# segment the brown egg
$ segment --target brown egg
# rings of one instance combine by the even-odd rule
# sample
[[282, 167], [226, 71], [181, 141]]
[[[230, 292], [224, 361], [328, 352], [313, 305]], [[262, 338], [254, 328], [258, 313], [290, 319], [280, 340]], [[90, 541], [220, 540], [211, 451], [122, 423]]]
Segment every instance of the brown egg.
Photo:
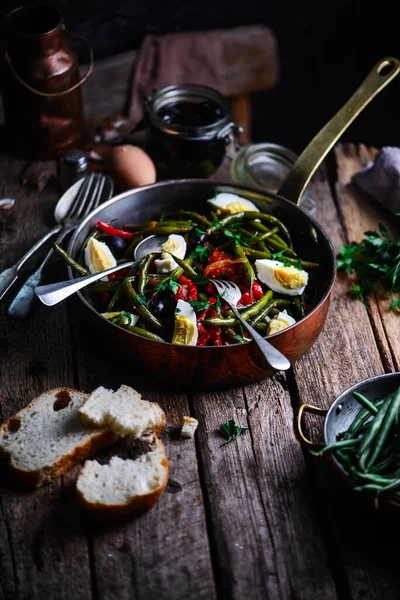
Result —
[[141, 148], [130, 145], [115, 146], [110, 152], [106, 162], [111, 176], [113, 177], [116, 190], [120, 192], [156, 182], [156, 171], [154, 163], [148, 155]]

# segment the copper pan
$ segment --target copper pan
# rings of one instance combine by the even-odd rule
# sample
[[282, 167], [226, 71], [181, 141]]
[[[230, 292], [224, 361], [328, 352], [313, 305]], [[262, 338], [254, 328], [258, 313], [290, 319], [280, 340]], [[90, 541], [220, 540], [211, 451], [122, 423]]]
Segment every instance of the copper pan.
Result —
[[[312, 346], [320, 333], [326, 318], [332, 288], [335, 280], [336, 266], [334, 250], [328, 237], [318, 223], [298, 206], [302, 194], [312, 176], [326, 155], [344, 131], [362, 110], [400, 71], [400, 62], [394, 58], [385, 58], [378, 63], [348, 102], [316, 136], [302, 153], [277, 194], [267, 194], [237, 184], [194, 179], [166, 181], [128, 191], [103, 204], [89, 215], [76, 230], [70, 241], [68, 251], [76, 258], [83, 242], [98, 220], [111, 221], [118, 227], [125, 223], [144, 222], [158, 217], [162, 212], [176, 208], [185, 208], [191, 210], [204, 210], [207, 199], [222, 191], [236, 193], [251, 200], [262, 210], [278, 216], [286, 223], [293, 236], [294, 247], [303, 259], [319, 262], [319, 272], [311, 276], [309, 287], [311, 294], [308, 300], [314, 307], [305, 317], [289, 328], [268, 338], [293, 364]], [[125, 362], [130, 361], [135, 372], [145, 368], [155, 378], [179, 388], [215, 389], [246, 384], [260, 380], [275, 373], [252, 342], [220, 347], [188, 347], [156, 342], [129, 332], [111, 323], [97, 313], [78, 292], [81, 308], [85, 308], [84, 322], [89, 328], [91, 338], [95, 333], [100, 336], [102, 353], [107, 347], [111, 355], [117, 352]], [[73, 279], [73, 273], [69, 269], [69, 277]]]

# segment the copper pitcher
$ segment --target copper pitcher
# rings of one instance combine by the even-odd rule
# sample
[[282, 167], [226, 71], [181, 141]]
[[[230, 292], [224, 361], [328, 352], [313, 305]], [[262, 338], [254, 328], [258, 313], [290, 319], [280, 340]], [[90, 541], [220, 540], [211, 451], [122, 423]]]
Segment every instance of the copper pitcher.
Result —
[[5, 20], [6, 40], [6, 49], [2, 91], [5, 116], [5, 126], [8, 149], [15, 154], [28, 158], [46, 158], [62, 156], [70, 149], [81, 145], [84, 135], [84, 119], [81, 86], [93, 69], [93, 55], [89, 45], [90, 65], [85, 75], [80, 79], [78, 60], [75, 52], [65, 38], [62, 14], [53, 6], [23, 6], [8, 13]]

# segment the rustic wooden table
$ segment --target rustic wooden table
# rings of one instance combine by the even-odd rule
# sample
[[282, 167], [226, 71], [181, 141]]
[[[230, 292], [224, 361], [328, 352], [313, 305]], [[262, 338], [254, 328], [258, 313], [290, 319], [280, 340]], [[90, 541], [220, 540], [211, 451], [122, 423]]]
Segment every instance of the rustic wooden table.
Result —
[[[134, 520], [101, 529], [87, 522], [73, 495], [78, 467], [53, 484], [29, 493], [18, 493], [3, 485], [0, 494], [0, 599], [144, 599], [276, 599], [389, 599], [400, 598], [400, 582], [396, 563], [398, 522], [364, 510], [325, 463], [305, 453], [293, 434], [293, 414], [302, 401], [326, 408], [346, 387], [365, 378], [400, 368], [399, 317], [388, 310], [389, 298], [375, 297], [365, 305], [346, 296], [348, 282], [341, 275], [337, 280], [326, 325], [315, 346], [288, 372], [244, 388], [195, 395], [170, 393], [167, 386], [153, 390], [133, 368], [116, 367], [105, 348], [93, 351], [81, 334], [71, 306], [66, 303], [50, 309], [39, 305], [30, 319], [18, 322], [7, 318], [7, 301], [2, 305], [0, 325], [0, 421], [7, 418], [45, 390], [63, 385], [90, 391], [100, 384], [114, 389], [122, 383], [134, 385], [149, 399], [159, 402], [168, 415], [168, 425], [162, 435], [171, 464], [170, 484], [154, 510]], [[324, 168], [314, 178], [312, 193], [317, 206], [317, 217], [336, 247], [389, 219], [376, 203], [347, 184], [352, 173], [369, 157], [367, 148], [336, 147], [340, 175], [334, 187], [330, 187]], [[1, 162], [0, 197], [16, 197], [14, 209], [0, 212], [0, 269], [10, 266], [48, 229], [57, 194], [50, 188], [40, 193], [21, 187], [16, 181], [23, 162], [3, 156]], [[232, 418], [250, 430], [235, 442], [223, 447], [218, 425]], [[180, 440], [175, 431], [183, 414], [191, 414], [200, 421], [195, 440]], [[310, 420], [310, 435], [319, 436], [322, 423]]]
[[[390, 600], [400, 598], [400, 580], [396, 562], [399, 522], [364, 510], [327, 465], [303, 450], [293, 434], [293, 413], [302, 401], [326, 408], [349, 385], [374, 375], [400, 369], [400, 318], [388, 310], [389, 299], [376, 295], [366, 306], [347, 297], [348, 280], [340, 275], [337, 280], [326, 325], [315, 346], [288, 372], [244, 388], [193, 395], [170, 393], [167, 387], [155, 389], [132, 366], [116, 365], [106, 348], [93, 349], [80, 331], [73, 308], [68, 302], [50, 309], [40, 305], [25, 322], [8, 319], [7, 309], [12, 293], [0, 306], [0, 422], [6, 419], [45, 390], [63, 385], [90, 391], [100, 384], [116, 389], [121, 383], [133, 385], [147, 398], [161, 403], [169, 422], [162, 435], [171, 467], [169, 487], [151, 512], [133, 520], [101, 529], [88, 522], [75, 500], [74, 485], [79, 467], [52, 484], [30, 493], [17, 493], [4, 483], [0, 487], [0, 600], [78, 600], [86, 599], [119, 600], [278, 599], [287, 600], [375, 599]], [[348, 184], [352, 174], [370, 159], [369, 149], [337, 146], [338, 179], [331, 184], [323, 167], [313, 180], [312, 194], [317, 206], [316, 216], [336, 247], [350, 240], [360, 239], [364, 230], [375, 228], [379, 220], [390, 226], [390, 218], [377, 204]], [[0, 270], [12, 265], [51, 225], [57, 191], [50, 185], [41, 193], [17, 183], [24, 161], [0, 156], [0, 197], [16, 197], [14, 209], [0, 212]], [[96, 64], [96, 71], [84, 91], [88, 116], [123, 113], [133, 57], [131, 53]], [[249, 430], [235, 443], [223, 447], [218, 426], [232, 417]], [[191, 414], [200, 421], [195, 440], [180, 440], [177, 429], [182, 414]], [[235, 107], [235, 120], [250, 130], [248, 102], [240, 98]], [[309, 417], [309, 433], [314, 439], [321, 435], [321, 421]]]

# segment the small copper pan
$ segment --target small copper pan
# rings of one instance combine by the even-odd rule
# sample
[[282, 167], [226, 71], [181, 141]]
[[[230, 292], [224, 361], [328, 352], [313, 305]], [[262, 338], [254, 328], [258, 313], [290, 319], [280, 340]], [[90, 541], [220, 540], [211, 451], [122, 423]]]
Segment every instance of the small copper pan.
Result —
[[[90, 214], [76, 230], [67, 250], [76, 258], [84, 241], [98, 220], [111, 221], [117, 227], [129, 222], [144, 222], [158, 217], [162, 212], [180, 208], [203, 211], [207, 199], [219, 192], [232, 192], [249, 199], [261, 209], [281, 218], [291, 231], [295, 249], [304, 259], [319, 262], [320, 268], [308, 286], [314, 292], [310, 302], [314, 307], [306, 316], [290, 327], [268, 338], [291, 362], [295, 362], [308, 350], [318, 337], [326, 318], [332, 288], [335, 280], [336, 266], [334, 250], [327, 235], [315, 220], [298, 207], [299, 201], [310, 179], [326, 155], [344, 131], [362, 110], [400, 71], [400, 62], [394, 58], [385, 58], [378, 63], [348, 102], [318, 134], [300, 156], [277, 194], [267, 194], [240, 185], [206, 180], [179, 180], [162, 182], [128, 191], [107, 202]], [[110, 352], [119, 352], [123, 361], [130, 361], [134, 370], [144, 368], [157, 378], [175, 387], [213, 389], [250, 383], [271, 375], [275, 372], [265, 361], [254, 343], [241, 343], [220, 347], [187, 347], [152, 341], [120, 328], [99, 315], [78, 292], [81, 303], [86, 310], [84, 323], [89, 326], [91, 336], [98, 332], [102, 341], [102, 351], [107, 347]], [[69, 277], [73, 279], [73, 273], [69, 269]]]

